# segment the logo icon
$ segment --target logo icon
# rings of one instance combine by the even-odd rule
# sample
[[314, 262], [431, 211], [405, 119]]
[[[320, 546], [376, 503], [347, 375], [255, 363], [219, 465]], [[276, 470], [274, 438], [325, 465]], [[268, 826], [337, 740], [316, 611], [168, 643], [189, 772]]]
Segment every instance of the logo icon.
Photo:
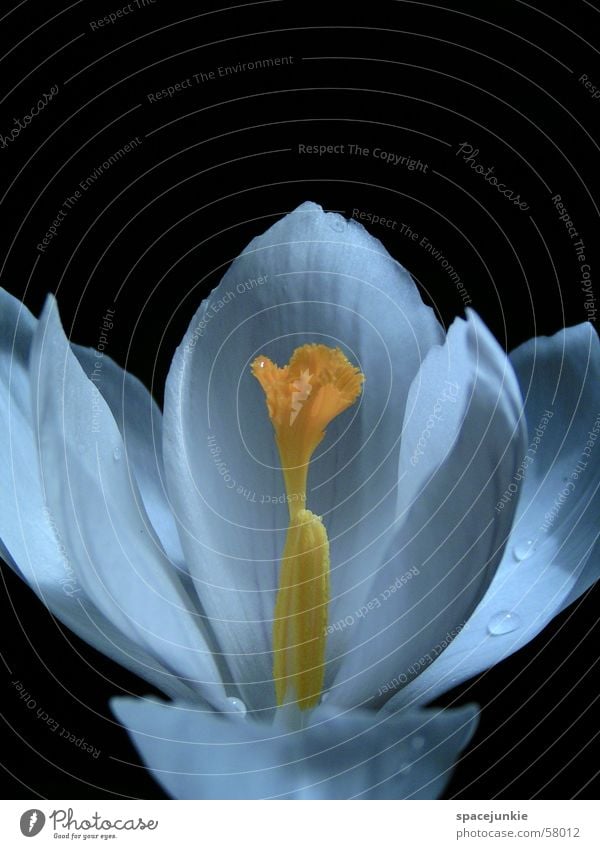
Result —
[[35, 836], [41, 832], [45, 824], [45, 815], [40, 809], [30, 809], [23, 813], [20, 820], [20, 825], [21, 831], [24, 836], [31, 837]]

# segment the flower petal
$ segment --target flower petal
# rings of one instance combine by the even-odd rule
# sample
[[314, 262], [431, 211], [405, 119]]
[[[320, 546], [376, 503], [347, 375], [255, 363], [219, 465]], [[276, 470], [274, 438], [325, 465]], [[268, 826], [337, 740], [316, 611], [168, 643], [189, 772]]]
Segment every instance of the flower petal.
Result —
[[577, 598], [600, 577], [600, 559], [597, 545], [592, 553], [600, 532], [600, 342], [591, 324], [587, 322], [563, 330], [551, 337], [537, 337], [517, 348], [511, 355], [526, 401], [527, 420], [534, 435], [548, 408], [554, 413], [536, 447], [535, 460], [528, 466], [514, 530], [515, 543], [519, 534], [535, 536], [534, 556], [549, 556], [543, 541], [548, 536], [557, 550], [556, 557], [562, 571], [570, 572], [575, 580], [568, 594], [562, 599], [561, 610]]
[[400, 465], [398, 523], [387, 558], [374, 577], [368, 601], [345, 632], [347, 648], [329, 695], [337, 703], [356, 706], [374, 698], [377, 704], [425, 668], [460, 631], [482, 597], [500, 561], [511, 528], [512, 509], [497, 515], [493, 508], [512, 478], [527, 443], [518, 382], [508, 359], [476, 314], [469, 310], [467, 322], [457, 318], [450, 329], [445, 346], [431, 350], [411, 387], [404, 426]]
[[221, 680], [205, 636], [203, 623], [185, 591], [177, 573], [164, 554], [143, 507], [138, 490], [129, 472], [123, 440], [106, 402], [84, 372], [70, 348], [60, 324], [55, 301], [49, 297], [37, 327], [32, 348], [30, 368], [35, 437], [41, 466], [42, 486], [50, 516], [69, 555], [73, 569], [87, 596], [110, 621], [145, 651], [159, 659], [171, 671], [190, 682], [217, 705], [225, 698]]
[[441, 794], [461, 750], [467, 746], [476, 726], [477, 709], [471, 705], [454, 710], [407, 711], [392, 717], [364, 711], [344, 714], [324, 707], [310, 714], [310, 724], [301, 731], [282, 733], [265, 724], [240, 718], [211, 714], [185, 703], [169, 704], [147, 700], [116, 698], [111, 700], [112, 710], [128, 731], [142, 758], [156, 779], [174, 799], [262, 799], [269, 798], [302, 799], [416, 799], [435, 798]]
[[[39, 521], [43, 516], [43, 503], [41, 497], [38, 469], [36, 465], [31, 420], [30, 387], [28, 372], [28, 361], [32, 338], [37, 321], [21, 303], [4, 290], [0, 288], [0, 383], [2, 390], [0, 397], [0, 472], [2, 479], [0, 490], [0, 534], [7, 549], [27, 580], [32, 576], [27, 546], [37, 553], [51, 552], [57, 545], [47, 521]], [[42, 579], [47, 572], [53, 576], [53, 562], [42, 557], [40, 567]]]
[[376, 561], [380, 534], [393, 515], [401, 420], [409, 385], [428, 349], [444, 336], [431, 310], [423, 305], [412, 279], [360, 225], [307, 202], [252, 241], [228, 271], [219, 286], [199, 308], [173, 361], [165, 396], [165, 463], [169, 493], [179, 522], [182, 545], [201, 598], [245, 701], [256, 708], [274, 705], [271, 666], [271, 631], [278, 567], [288, 521], [285, 492], [276, 447], [260, 387], [249, 371], [251, 362], [261, 353], [280, 364], [286, 363], [295, 348], [312, 341], [340, 347], [367, 377], [360, 404], [335, 419], [310, 465], [308, 508], [323, 516], [332, 545], [332, 607], [352, 608], [365, 591], [364, 559], [351, 558], [362, 547]]
[[30, 389], [28, 366], [30, 348], [37, 321], [19, 301], [0, 288], [0, 480], [0, 555], [19, 576], [24, 579], [50, 611], [64, 624], [95, 648], [175, 698], [190, 698], [194, 691], [135, 644], [106, 619], [84, 593], [64, 545], [56, 536], [57, 531], [43, 500], [32, 425]]
[[[524, 394], [530, 440], [518, 469], [524, 478], [511, 537], [501, 564], [487, 592], [461, 633], [431, 667], [390, 700], [390, 708], [434, 699], [444, 691], [494, 665], [530, 641], [558, 613], [598, 578], [598, 538], [600, 459], [600, 347], [597, 336], [589, 324], [584, 324], [561, 331], [552, 337], [537, 337], [510, 354]], [[511, 492], [506, 488], [496, 508], [501, 512], [512, 509]], [[588, 460], [582, 471], [576, 471], [581, 460]]]
[[174, 563], [183, 565], [183, 555], [175, 522], [166, 497], [162, 451], [162, 414], [156, 402], [141, 381], [123, 369], [109, 357], [94, 349], [72, 344], [72, 349], [87, 376], [103, 396], [119, 428], [126, 449], [125, 455], [140, 491], [144, 507], [155, 530], [166, 552]]

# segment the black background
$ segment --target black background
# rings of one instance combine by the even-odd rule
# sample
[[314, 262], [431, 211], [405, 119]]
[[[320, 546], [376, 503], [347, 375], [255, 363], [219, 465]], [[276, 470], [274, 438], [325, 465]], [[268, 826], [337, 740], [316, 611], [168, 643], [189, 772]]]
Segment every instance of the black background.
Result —
[[[600, 267], [598, 244], [598, 154], [600, 103], [579, 80], [583, 73], [600, 88], [600, 7], [589, 2], [455, 2], [439, 4], [393, 0], [352, 5], [275, 0], [228, 8], [154, 0], [94, 32], [90, 23], [127, 4], [80, 1], [72, 4], [28, 0], [0, 12], [0, 131], [5, 137], [41, 95], [57, 84], [59, 92], [36, 119], [0, 151], [0, 190], [3, 202], [0, 254], [2, 285], [38, 314], [48, 291], [57, 293], [63, 324], [74, 341], [95, 347], [106, 307], [117, 310], [107, 353], [142, 379], [159, 400], [171, 357], [197, 305], [248, 241], [307, 198], [350, 216], [353, 208], [392, 218], [427, 236], [458, 272], [472, 304], [507, 350], [533, 336], [587, 319], [574, 247], [551, 201], [559, 192], [585, 242], [592, 271]], [[151, 687], [105, 659], [60, 626], [11, 571], [3, 574], [4, 670], [2, 754], [10, 798], [163, 798], [108, 710], [107, 698], [118, 693], [148, 694]], [[592, 591], [553, 622], [533, 643], [475, 681], [443, 697], [446, 704], [475, 700], [484, 706], [479, 731], [447, 790], [448, 798], [592, 798], [597, 795], [598, 591]], [[369, 228], [411, 272], [446, 327], [465, 305], [447, 272], [420, 247], [395, 231], [376, 226]], [[142, 144], [107, 171], [78, 200], [43, 254], [36, 248], [68, 195], [106, 158], [136, 136]], [[294, 57], [288, 64], [216, 77], [152, 104], [147, 95], [196, 75], [265, 57]], [[102, 752], [97, 759], [55, 736], [20, 699], [11, 681], [20, 679], [39, 707]], [[479, 149], [478, 161], [494, 170], [530, 207], [522, 211], [470, 169], [456, 151], [464, 141]], [[387, 163], [371, 154], [376, 148], [413, 156], [429, 165], [426, 174]], [[344, 152], [318, 156], [299, 153], [299, 144], [344, 144]], [[349, 154], [351, 143], [371, 150], [367, 157]]]

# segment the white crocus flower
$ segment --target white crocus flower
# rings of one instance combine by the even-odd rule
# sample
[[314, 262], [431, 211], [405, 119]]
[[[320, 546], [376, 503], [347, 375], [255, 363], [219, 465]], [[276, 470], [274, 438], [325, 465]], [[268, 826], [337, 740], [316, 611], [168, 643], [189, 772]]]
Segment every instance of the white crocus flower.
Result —
[[58, 618], [89, 643], [161, 689], [171, 700], [116, 698], [112, 704], [148, 767], [170, 795], [182, 798], [425, 798], [440, 795], [458, 755], [473, 734], [477, 711], [472, 705], [449, 711], [422, 707], [445, 690], [489, 667], [522, 646], [595, 580], [598, 568], [599, 345], [589, 323], [529, 342], [507, 357], [474, 312], [456, 320], [445, 334], [408, 274], [362, 226], [305, 203], [250, 243], [194, 317], [167, 377], [164, 418], [142, 384], [105, 357], [98, 372], [96, 352], [68, 344], [51, 297], [38, 321], [8, 293], [2, 293], [0, 378], [1, 553]]

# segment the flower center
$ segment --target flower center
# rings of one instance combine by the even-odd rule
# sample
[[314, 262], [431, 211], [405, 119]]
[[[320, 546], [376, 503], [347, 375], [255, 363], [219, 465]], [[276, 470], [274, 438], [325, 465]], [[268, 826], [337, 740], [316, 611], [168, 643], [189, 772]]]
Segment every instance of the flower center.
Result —
[[290, 522], [282, 557], [279, 586], [274, 615], [273, 642], [274, 660], [273, 671], [278, 706], [285, 704], [288, 688], [294, 691], [294, 699], [302, 710], [313, 707], [319, 700], [324, 682], [327, 611], [329, 599], [329, 543], [326, 530], [320, 518], [305, 507], [308, 467], [314, 451], [325, 436], [325, 429], [332, 420], [357, 400], [365, 376], [349, 362], [341, 350], [322, 345], [308, 344], [296, 349], [287, 366], [279, 367], [266, 357], [258, 356], [250, 368], [263, 388], [281, 462], [289, 508]]

